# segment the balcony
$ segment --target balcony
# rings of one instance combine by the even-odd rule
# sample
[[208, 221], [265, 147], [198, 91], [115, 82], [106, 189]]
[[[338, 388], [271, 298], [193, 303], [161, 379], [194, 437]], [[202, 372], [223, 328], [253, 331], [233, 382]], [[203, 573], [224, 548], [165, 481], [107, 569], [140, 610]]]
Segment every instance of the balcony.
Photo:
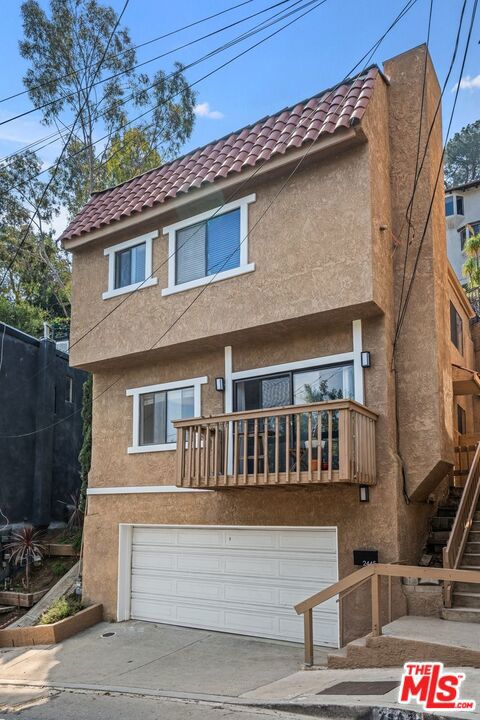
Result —
[[312, 485], [328, 483], [340, 483], [372, 485], [376, 483], [375, 430], [377, 415], [359, 403], [349, 400], [331, 401], [226, 414], [213, 417], [182, 420], [174, 422], [177, 433], [177, 487], [218, 489], [248, 487]]

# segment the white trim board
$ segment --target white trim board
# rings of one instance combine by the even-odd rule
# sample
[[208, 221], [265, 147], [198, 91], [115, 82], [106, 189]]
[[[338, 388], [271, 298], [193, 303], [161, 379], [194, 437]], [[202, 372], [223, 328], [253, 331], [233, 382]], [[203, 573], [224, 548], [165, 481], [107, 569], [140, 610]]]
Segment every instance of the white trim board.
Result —
[[214, 492], [213, 490], [189, 488], [182, 488], [172, 485], [156, 485], [152, 486], [128, 486], [94, 487], [87, 489], [87, 495], [91, 496], [96, 495], [129, 494], [146, 494], [169, 493], [181, 493]]

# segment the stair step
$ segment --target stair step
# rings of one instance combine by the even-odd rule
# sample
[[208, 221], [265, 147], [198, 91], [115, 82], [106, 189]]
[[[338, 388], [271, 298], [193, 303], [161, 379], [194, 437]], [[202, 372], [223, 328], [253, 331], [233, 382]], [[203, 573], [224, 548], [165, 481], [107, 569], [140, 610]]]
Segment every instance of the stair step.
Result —
[[473, 583], [455, 582], [454, 585], [454, 593], [458, 592], [463, 593], [461, 592], [470, 593], [480, 593], [480, 584]]
[[472, 565], [462, 564], [458, 569], [466, 570], [471, 571], [480, 571], [480, 565]]
[[[446, 544], [448, 541], [450, 533], [449, 530], [436, 530], [431, 532], [428, 538], [428, 543], [434, 545]], [[480, 532], [479, 535], [479, 542], [480, 540]]]
[[463, 566], [471, 567], [472, 566], [476, 567], [480, 567], [480, 553], [469, 552], [465, 552], [462, 559]]
[[480, 623], [480, 609], [468, 607], [457, 607], [453, 608], [444, 608], [442, 611], [442, 619], [460, 622], [467, 622]]
[[458, 508], [457, 507], [445, 506], [439, 506], [437, 510], [437, 517], [445, 517], [454, 518], [456, 514]]
[[480, 542], [480, 530], [470, 530], [469, 537], [468, 535], [468, 540], [471, 542]]
[[480, 554], [480, 541], [471, 541], [469, 536], [465, 549], [466, 554], [467, 553], [476, 554]]
[[480, 522], [478, 521], [473, 520], [472, 524], [471, 531], [480, 531]]
[[[453, 525], [454, 519], [453, 517], [436, 517], [436, 516], [432, 518], [431, 523], [432, 531], [450, 531]], [[479, 527], [480, 530], [480, 523], [478, 523]]]
[[462, 607], [475, 608], [480, 609], [480, 592], [458, 592], [455, 590], [453, 594], [453, 603], [454, 607]]

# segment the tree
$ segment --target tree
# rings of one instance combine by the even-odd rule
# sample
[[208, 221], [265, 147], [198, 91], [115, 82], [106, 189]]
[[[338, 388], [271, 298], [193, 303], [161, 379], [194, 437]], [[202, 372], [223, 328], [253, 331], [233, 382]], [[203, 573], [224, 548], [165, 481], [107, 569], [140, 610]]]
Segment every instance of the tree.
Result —
[[[46, 191], [46, 185], [36, 176], [41, 168], [41, 162], [35, 154], [26, 152], [16, 156], [9, 163], [0, 166], [0, 277], [3, 281], [0, 290], [0, 319], [34, 335], [40, 335], [44, 321], [68, 323], [70, 311], [70, 267], [67, 257], [55, 242], [49, 225], [59, 206], [52, 188]], [[34, 221], [30, 227], [30, 221], [34, 208], [38, 208]]]
[[465, 242], [464, 251], [467, 258], [462, 269], [464, 274], [468, 279], [468, 289], [473, 290], [480, 287], [480, 233], [474, 235], [471, 226], [467, 226], [467, 229], [472, 233]]
[[465, 184], [475, 180], [480, 179], [480, 119], [466, 126], [447, 143], [445, 155], [445, 182], [447, 187], [452, 187]]
[[[37, 0], [25, 0], [21, 6], [25, 39], [20, 42], [20, 53], [31, 64], [24, 77], [24, 82], [34, 106], [41, 109], [44, 124], [58, 126], [64, 123], [60, 116], [67, 111], [73, 120], [78, 117], [73, 136], [56, 179], [58, 191], [72, 216], [84, 204], [93, 190], [103, 188], [118, 174], [124, 179], [159, 164], [160, 157], [165, 159], [174, 154], [190, 135], [193, 127], [195, 94], [189, 87], [183, 74], [183, 67], [177, 62], [171, 75], [158, 71], [151, 76], [135, 71], [136, 57], [128, 29], [119, 25], [108, 45], [118, 19], [114, 9], [95, 0], [51, 0], [48, 14]], [[150, 107], [154, 110], [132, 126], [130, 118], [138, 109]], [[122, 150], [122, 162], [108, 169], [109, 156], [118, 149]], [[93, 146], [94, 139], [105, 136], [101, 145]]]

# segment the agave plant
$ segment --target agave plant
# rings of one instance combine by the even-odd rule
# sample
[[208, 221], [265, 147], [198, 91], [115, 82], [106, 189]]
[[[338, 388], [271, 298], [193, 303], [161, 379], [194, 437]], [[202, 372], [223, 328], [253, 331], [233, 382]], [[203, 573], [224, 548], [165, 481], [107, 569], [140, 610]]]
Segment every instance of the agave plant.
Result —
[[5, 550], [9, 552], [11, 561], [18, 565], [25, 565], [25, 577], [24, 584], [27, 594], [30, 589], [30, 567], [31, 563], [43, 558], [46, 549], [41, 542], [41, 533], [30, 527], [26, 527], [12, 534], [12, 541], [5, 546]]
[[80, 530], [83, 526], [84, 516], [84, 512], [82, 508], [81, 496], [80, 493], [72, 493], [67, 502], [63, 501], [58, 501], [65, 506], [68, 516], [67, 527], [68, 531], [75, 531]]

